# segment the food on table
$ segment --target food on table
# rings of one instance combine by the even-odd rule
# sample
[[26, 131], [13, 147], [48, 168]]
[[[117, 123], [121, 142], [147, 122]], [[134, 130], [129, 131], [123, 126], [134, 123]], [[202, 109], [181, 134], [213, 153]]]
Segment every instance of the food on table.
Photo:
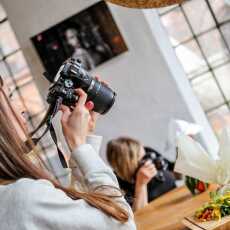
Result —
[[204, 192], [208, 189], [209, 184], [201, 181], [197, 179], [187, 176], [186, 175], [185, 182], [185, 183], [187, 187], [193, 195], [194, 195]]
[[217, 192], [212, 192], [210, 193], [211, 201], [205, 204], [195, 212], [195, 218], [196, 218], [201, 221], [219, 220], [223, 217], [228, 216], [230, 215], [230, 192], [229, 190], [226, 194], [222, 195]]

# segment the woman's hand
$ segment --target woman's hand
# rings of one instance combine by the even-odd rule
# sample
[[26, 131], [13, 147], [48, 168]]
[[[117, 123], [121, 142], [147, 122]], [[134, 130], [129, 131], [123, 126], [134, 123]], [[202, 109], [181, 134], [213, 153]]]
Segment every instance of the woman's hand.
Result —
[[148, 194], [147, 185], [154, 176], [156, 176], [157, 172], [157, 171], [154, 165], [151, 161], [148, 161], [138, 170], [136, 178], [135, 191], [135, 197], [134, 202], [132, 207], [134, 211], [136, 211], [144, 207], [148, 204]]
[[85, 143], [86, 141], [86, 137], [88, 134], [89, 125], [90, 117], [90, 113], [86, 106], [87, 95], [82, 89], [78, 89], [77, 88], [76, 93], [79, 97], [75, 107], [74, 107], [72, 112], [69, 107], [65, 106], [62, 105], [61, 110], [63, 112], [61, 120], [63, 132], [64, 135], [68, 145], [71, 151], [72, 151], [79, 146]]
[[[88, 128], [88, 134], [91, 134], [95, 131], [96, 125], [97, 120], [100, 114], [96, 112], [93, 111], [94, 104], [92, 104], [94, 103], [90, 101], [86, 103], [86, 107], [90, 110], [90, 118]], [[105, 82], [101, 80], [99, 76], [96, 76], [95, 79], [105, 85], [107, 86], [109, 85]]]
[[139, 186], [147, 185], [154, 176], [156, 176], [157, 172], [157, 171], [154, 164], [153, 165], [151, 161], [148, 161], [138, 170], [136, 178], [136, 185]]
[[[99, 114], [97, 112], [91, 111], [90, 112], [90, 116], [88, 126], [88, 134], [90, 134], [94, 133], [96, 126], [97, 118], [98, 120]], [[89, 103], [86, 103], [86, 107], [89, 109], [93, 108], [91, 107], [93, 106], [89, 106]], [[93, 104], [92, 101], [91, 103]]]

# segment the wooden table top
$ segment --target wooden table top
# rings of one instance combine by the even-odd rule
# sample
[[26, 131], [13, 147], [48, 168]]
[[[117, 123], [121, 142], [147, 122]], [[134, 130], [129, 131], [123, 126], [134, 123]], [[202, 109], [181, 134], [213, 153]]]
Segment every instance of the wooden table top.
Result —
[[135, 213], [135, 219], [137, 226], [137, 230], [183, 230], [188, 229], [181, 223], [184, 217], [192, 215], [196, 209], [203, 205], [205, 202], [209, 201], [209, 192], [216, 190], [217, 186], [212, 185], [208, 191], [196, 196], [192, 196], [188, 189], [184, 186], [173, 190], [157, 199], [152, 202], [144, 208], [140, 210]]

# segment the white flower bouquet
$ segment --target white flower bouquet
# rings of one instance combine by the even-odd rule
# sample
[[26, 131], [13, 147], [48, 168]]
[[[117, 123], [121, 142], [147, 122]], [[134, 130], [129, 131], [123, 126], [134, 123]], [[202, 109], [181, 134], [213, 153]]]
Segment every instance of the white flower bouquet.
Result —
[[226, 185], [230, 183], [230, 129], [224, 129], [220, 137], [220, 145], [218, 155], [215, 159], [212, 155], [208, 154], [204, 148], [197, 142], [189, 136], [181, 135], [178, 138], [177, 142], [178, 150], [178, 154], [175, 166], [175, 171], [183, 174], [200, 180], [209, 183], [213, 183], [221, 185]]

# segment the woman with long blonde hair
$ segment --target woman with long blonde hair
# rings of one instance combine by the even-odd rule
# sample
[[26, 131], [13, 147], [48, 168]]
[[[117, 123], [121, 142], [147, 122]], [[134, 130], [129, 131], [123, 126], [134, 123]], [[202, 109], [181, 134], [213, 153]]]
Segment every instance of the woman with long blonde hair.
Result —
[[159, 180], [157, 170], [155, 166], [151, 160], [145, 161], [146, 153], [146, 148], [138, 141], [132, 138], [126, 137], [121, 137], [110, 141], [107, 146], [107, 159], [117, 176], [121, 189], [126, 193], [125, 197], [132, 207], [134, 211], [142, 208], [154, 199], [168, 191], [175, 188], [175, 181], [174, 177], [171, 172], [165, 170], [161, 172], [164, 179], [164, 181]]
[[[75, 92], [79, 95], [79, 99], [72, 112], [68, 107], [62, 106], [62, 117], [61, 122], [64, 135], [72, 154], [72, 158], [76, 161], [84, 176], [84, 180], [88, 188], [88, 192], [80, 192], [66, 184], [64, 186], [43, 168], [33, 163], [27, 154], [34, 146], [32, 142], [29, 146], [23, 142], [29, 137], [17, 110], [10, 102], [4, 88], [2, 79], [0, 79], [0, 171], [0, 229], [9, 230], [38, 230], [89, 229], [135, 229], [135, 225], [133, 219], [131, 210], [120, 193], [118, 184], [115, 176], [112, 171], [108, 168], [100, 158], [91, 145], [86, 143], [89, 123], [92, 122], [93, 113], [85, 106], [87, 96], [83, 90], [79, 89]], [[70, 172], [70, 168], [66, 171]]]

